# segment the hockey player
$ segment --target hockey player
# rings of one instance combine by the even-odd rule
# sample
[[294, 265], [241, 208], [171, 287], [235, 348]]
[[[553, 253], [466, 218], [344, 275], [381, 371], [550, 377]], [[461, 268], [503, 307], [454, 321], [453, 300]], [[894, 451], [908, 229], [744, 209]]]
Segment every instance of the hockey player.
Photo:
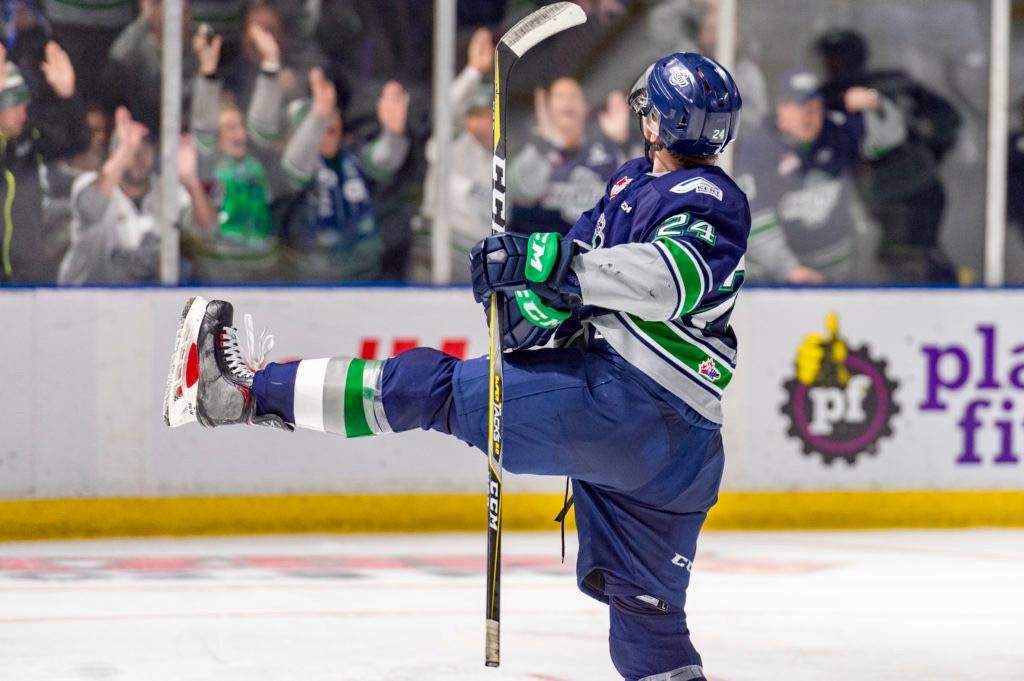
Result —
[[[751, 219], [746, 197], [714, 161], [736, 134], [741, 100], [733, 79], [718, 63], [694, 53], [676, 53], [655, 62], [635, 84], [629, 99], [647, 141], [647, 156], [627, 162], [614, 174], [598, 204], [580, 218], [565, 239], [551, 233], [494, 235], [479, 242], [471, 257], [475, 298], [482, 303], [496, 291], [504, 293], [507, 353], [504, 358], [504, 467], [511, 472], [566, 476], [573, 480], [579, 541], [577, 576], [580, 589], [610, 606], [610, 654], [616, 669], [629, 681], [682, 681], [705, 678], [700, 657], [690, 640], [683, 607], [700, 529], [717, 496], [723, 468], [720, 398], [734, 375], [737, 342], [728, 320], [743, 279], [743, 258]], [[461, 361], [433, 349], [419, 348], [382, 362], [339, 357], [249, 368], [241, 351], [229, 303], [196, 299], [186, 307], [169, 378], [166, 416], [172, 425], [197, 419], [207, 427], [248, 422], [290, 429], [296, 426], [353, 437], [423, 428], [449, 434], [486, 452], [488, 365], [486, 357]], [[524, 351], [547, 343], [554, 333], [557, 347]]]

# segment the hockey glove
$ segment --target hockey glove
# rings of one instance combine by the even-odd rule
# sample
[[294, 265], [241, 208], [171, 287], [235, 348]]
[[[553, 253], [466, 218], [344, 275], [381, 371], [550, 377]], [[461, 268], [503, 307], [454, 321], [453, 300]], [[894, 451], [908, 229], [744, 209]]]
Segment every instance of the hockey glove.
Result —
[[580, 291], [577, 279], [571, 269], [574, 246], [571, 240], [562, 238], [557, 232], [524, 235], [507, 233], [488, 237], [477, 243], [470, 255], [474, 297], [480, 303], [487, 301], [493, 292], [498, 291], [513, 296], [523, 317], [539, 328], [554, 328], [569, 315], [572, 308], [580, 304]]
[[[545, 345], [550, 339], [558, 324], [557, 320], [552, 326], [539, 325], [525, 317], [522, 312], [519, 301], [513, 296], [507, 296], [502, 299], [498, 308], [498, 312], [503, 322], [502, 348], [506, 350], [521, 350]], [[485, 315], [489, 325], [490, 319], [490, 304], [484, 304]]]

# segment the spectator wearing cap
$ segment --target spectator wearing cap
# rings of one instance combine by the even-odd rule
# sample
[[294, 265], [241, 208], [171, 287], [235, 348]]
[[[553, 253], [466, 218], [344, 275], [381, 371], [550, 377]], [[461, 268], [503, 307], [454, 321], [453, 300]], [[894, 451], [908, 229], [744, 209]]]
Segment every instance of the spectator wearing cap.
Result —
[[219, 216], [212, 229], [199, 228], [191, 242], [195, 278], [207, 282], [265, 282], [275, 280], [279, 275], [278, 235], [271, 220], [270, 202], [281, 186], [275, 145], [279, 136], [282, 101], [279, 47], [272, 34], [257, 27], [253, 32], [262, 57], [254, 93], [246, 113], [223, 91], [218, 69], [222, 37], [200, 30], [194, 35], [193, 46], [199, 66], [199, 77], [195, 78], [190, 123], [200, 156], [200, 175], [207, 186]]
[[334, 282], [377, 279], [381, 276], [383, 248], [373, 209], [373, 189], [376, 183], [388, 181], [406, 160], [411, 145], [405, 131], [410, 96], [398, 82], [387, 82], [378, 100], [377, 110], [381, 133], [368, 143], [357, 143], [347, 138], [335, 86], [318, 67], [309, 73], [312, 102], [285, 148], [282, 158], [282, 167], [298, 194], [291, 199], [283, 212], [287, 258], [292, 278], [302, 281]]
[[[783, 75], [777, 86], [775, 116], [744, 120], [744, 134], [736, 141], [735, 168], [737, 182], [747, 195], [751, 210], [752, 222], [747, 255], [747, 276], [752, 281], [798, 284], [848, 281], [853, 275], [853, 232], [849, 201], [851, 194], [848, 176], [835, 168], [824, 170], [802, 162], [797, 150], [803, 144], [794, 137], [784, 135], [779, 127], [797, 119], [815, 122], [824, 115], [817, 92], [818, 78], [804, 69], [794, 69]], [[822, 161], [831, 152], [825, 152], [817, 160]], [[809, 138], [811, 134], [800, 132], [800, 137]]]
[[[737, 150], [736, 167], [751, 200], [752, 222], [750, 254], [752, 276], [793, 283], [815, 283], [813, 274], [795, 269], [799, 262], [832, 281], [848, 281], [855, 276], [853, 198], [848, 174], [865, 160], [881, 158], [904, 140], [906, 133], [904, 120], [895, 103], [866, 88], [851, 89], [844, 111], [826, 111], [819, 89], [820, 79], [807, 69], [798, 68], [788, 72], [780, 79], [775, 98], [775, 125], [746, 130]], [[793, 256], [787, 255], [782, 245], [783, 236]]]
[[6, 207], [0, 227], [0, 280], [15, 283], [54, 283], [61, 254], [46, 251], [47, 237], [43, 228], [43, 191], [40, 168], [42, 163], [73, 155], [85, 149], [89, 142], [84, 106], [76, 93], [75, 72], [68, 55], [53, 41], [46, 44], [44, 59], [40, 65], [47, 89], [33, 98], [18, 68], [6, 60], [6, 52], [0, 44], [0, 178], [0, 199]]
[[444, 220], [449, 225], [451, 238], [452, 281], [463, 283], [469, 281], [468, 254], [475, 243], [489, 234], [491, 217], [492, 123], [493, 85], [484, 79], [493, 68], [493, 36], [488, 29], [477, 29], [470, 40], [467, 65], [453, 83], [451, 95], [453, 114], [459, 131], [451, 145], [451, 167], [447, 185], [451, 198], [447, 215], [437, 216], [436, 140], [432, 139], [428, 151], [429, 165], [424, 190], [423, 215], [433, 222]]
[[[159, 231], [160, 183], [155, 171], [157, 155], [154, 138], [144, 126], [132, 120], [126, 108], [120, 107], [115, 114], [115, 132], [110, 155], [99, 172], [85, 172], [76, 179], [71, 192], [71, 245], [61, 265], [59, 279], [60, 284], [114, 284], [157, 282], [159, 277], [160, 238]], [[209, 226], [216, 222], [216, 213], [199, 179], [197, 149], [189, 136], [183, 136], [180, 142], [176, 169], [181, 185], [179, 192], [179, 225], [186, 220]]]
[[887, 278], [894, 282], [954, 283], [958, 279], [953, 264], [939, 242], [941, 225], [945, 210], [946, 194], [939, 173], [939, 164], [956, 142], [962, 121], [960, 114], [942, 97], [925, 88], [900, 71], [868, 71], [869, 50], [865, 38], [854, 31], [839, 29], [824, 33], [814, 44], [827, 78], [821, 90], [826, 110], [841, 112], [848, 110], [849, 93], [867, 89], [898, 105], [898, 110], [905, 122], [906, 133], [901, 141], [880, 154], [864, 157], [854, 170], [855, 185], [868, 213], [880, 225], [882, 236], [877, 254], [878, 262], [887, 269]]
[[605, 109], [599, 116], [596, 130], [588, 126], [588, 107], [581, 84], [570, 77], [555, 79], [547, 89], [538, 88], [534, 93], [535, 126], [532, 137], [509, 163], [511, 209], [508, 229], [521, 233], [552, 231], [566, 233], [582, 213], [604, 194], [608, 178], [625, 158], [623, 148], [629, 141], [631, 114], [624, 94], [616, 91], [609, 94]]

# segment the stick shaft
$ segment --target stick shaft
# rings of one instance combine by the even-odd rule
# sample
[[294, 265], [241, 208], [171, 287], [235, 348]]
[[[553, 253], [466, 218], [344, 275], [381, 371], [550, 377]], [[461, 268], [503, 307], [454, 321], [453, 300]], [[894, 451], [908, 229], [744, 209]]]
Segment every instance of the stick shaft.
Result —
[[488, 515], [487, 590], [485, 664], [489, 667], [497, 667], [500, 663], [500, 608], [501, 586], [501, 537], [502, 471], [501, 467], [503, 411], [503, 370], [501, 352], [502, 325], [498, 313], [498, 293], [491, 297], [490, 307], [491, 315], [489, 369], [489, 430], [488, 463]]
[[[499, 313], [502, 303], [499, 293], [494, 293], [490, 299], [489, 357], [488, 482], [488, 517], [485, 664], [489, 667], [498, 667], [500, 662], [501, 535], [502, 481], [503, 387], [502, 339], [503, 335], [502, 321]], [[492, 182], [493, 205], [492, 216], [492, 234], [504, 233], [507, 209], [505, 196], [506, 124], [507, 110], [504, 95], [508, 71], [502, 68], [514, 64], [514, 55], [500, 43], [495, 52], [494, 110], [494, 148]]]
[[[487, 667], [497, 667], [500, 663], [501, 530], [502, 507], [503, 407], [502, 319], [499, 313], [503, 305], [501, 293], [493, 293], [490, 301], [488, 463], [488, 532], [485, 660]], [[587, 17], [581, 8], [571, 2], [558, 2], [538, 9], [511, 28], [496, 46], [494, 62], [494, 95], [493, 106], [494, 146], [492, 180], [492, 234], [505, 233], [507, 223], [506, 174], [508, 116], [507, 93], [511, 73], [518, 59], [535, 45], [557, 33], [585, 22]]]

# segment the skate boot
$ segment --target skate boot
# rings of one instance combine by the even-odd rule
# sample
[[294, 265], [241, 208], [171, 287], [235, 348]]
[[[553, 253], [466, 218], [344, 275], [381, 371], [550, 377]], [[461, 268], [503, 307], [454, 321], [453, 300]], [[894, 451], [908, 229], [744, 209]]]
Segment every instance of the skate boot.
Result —
[[[206, 427], [248, 423], [289, 430], [294, 429], [277, 415], [256, 416], [252, 387], [253, 375], [263, 364], [263, 357], [246, 357], [239, 344], [238, 333], [233, 324], [233, 308], [230, 303], [218, 300], [208, 302], [197, 296], [187, 302], [181, 318], [171, 362], [164, 402], [164, 419], [168, 426], [176, 427], [195, 421]], [[247, 330], [252, 337], [251, 323], [247, 315]], [[256, 343], [250, 337], [250, 350]], [[268, 337], [265, 350], [273, 341]]]

